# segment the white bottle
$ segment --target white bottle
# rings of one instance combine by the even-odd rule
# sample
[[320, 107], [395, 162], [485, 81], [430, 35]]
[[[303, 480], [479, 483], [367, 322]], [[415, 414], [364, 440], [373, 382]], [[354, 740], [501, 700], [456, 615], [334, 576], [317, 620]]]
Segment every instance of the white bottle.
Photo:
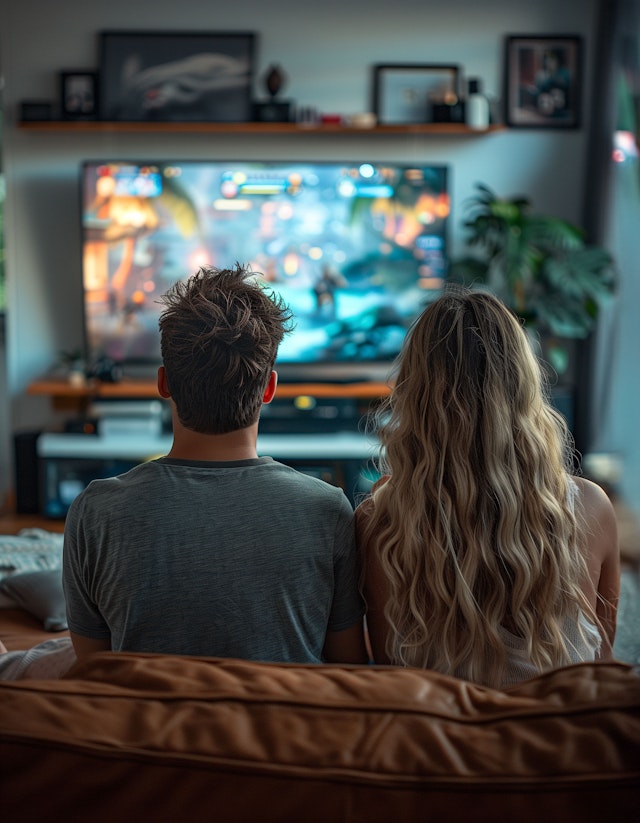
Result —
[[466, 103], [466, 111], [465, 118], [467, 126], [472, 129], [479, 130], [484, 130], [489, 127], [490, 119], [490, 112], [489, 101], [481, 92], [480, 80], [476, 78], [468, 79], [468, 93]]

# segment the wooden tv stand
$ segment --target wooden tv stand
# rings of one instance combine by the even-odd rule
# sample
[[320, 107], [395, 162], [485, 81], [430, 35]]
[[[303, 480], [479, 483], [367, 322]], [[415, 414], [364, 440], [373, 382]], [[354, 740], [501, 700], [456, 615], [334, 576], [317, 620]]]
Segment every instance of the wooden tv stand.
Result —
[[[49, 396], [55, 409], [81, 412], [94, 399], [155, 399], [159, 398], [155, 380], [126, 378], [117, 383], [107, 383], [89, 379], [83, 386], [74, 385], [64, 378], [44, 378], [33, 382], [28, 386], [27, 393], [31, 395]], [[388, 395], [390, 388], [387, 383], [363, 381], [351, 383], [292, 383], [280, 382], [277, 389], [277, 398], [293, 398], [302, 395], [309, 395], [315, 397], [374, 399]]]

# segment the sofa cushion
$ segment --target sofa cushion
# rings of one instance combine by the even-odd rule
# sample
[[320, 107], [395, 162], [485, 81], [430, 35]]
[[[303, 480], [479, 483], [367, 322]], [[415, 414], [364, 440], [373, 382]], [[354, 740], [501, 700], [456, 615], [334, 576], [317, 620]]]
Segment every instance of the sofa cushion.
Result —
[[48, 632], [57, 632], [67, 630], [66, 607], [62, 583], [62, 569], [54, 569], [15, 574], [0, 580], [0, 593], [11, 600], [14, 606], [18, 606], [42, 621], [43, 629]]
[[76, 665], [63, 680], [0, 683], [0, 750], [3, 808], [14, 823], [25, 820], [25, 798], [40, 798], [51, 819], [81, 817], [84, 810], [95, 823], [117, 819], [260, 821], [452, 821], [555, 821], [636, 820], [640, 802], [640, 678], [626, 664], [582, 664], [546, 674], [502, 692], [430, 672], [379, 667], [287, 665], [171, 656], [104, 653]]

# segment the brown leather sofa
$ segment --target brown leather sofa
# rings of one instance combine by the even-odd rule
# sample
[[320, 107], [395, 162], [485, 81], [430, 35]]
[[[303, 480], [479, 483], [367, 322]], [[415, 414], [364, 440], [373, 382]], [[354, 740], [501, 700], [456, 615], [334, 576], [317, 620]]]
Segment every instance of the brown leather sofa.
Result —
[[0, 815], [6, 823], [55, 820], [101, 823], [213, 821], [224, 823], [315, 822], [408, 823], [412, 821], [552, 823], [640, 821], [640, 677], [626, 664], [583, 664], [552, 672], [505, 691], [487, 689], [430, 672], [377, 667], [281, 665], [172, 656], [105, 653], [76, 666], [62, 680], [25, 680], [0, 683]]

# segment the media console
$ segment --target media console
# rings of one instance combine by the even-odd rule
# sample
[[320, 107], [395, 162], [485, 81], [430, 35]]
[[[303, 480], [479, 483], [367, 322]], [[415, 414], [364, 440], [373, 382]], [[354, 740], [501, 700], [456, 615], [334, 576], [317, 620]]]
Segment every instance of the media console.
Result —
[[[89, 380], [85, 386], [75, 386], [63, 379], [55, 378], [37, 381], [28, 387], [29, 395], [48, 395], [54, 408], [68, 413], [65, 431], [48, 431], [24, 434], [20, 447], [35, 466], [38, 491], [36, 507], [38, 513], [50, 518], [64, 518], [72, 500], [91, 480], [119, 474], [140, 463], [166, 454], [171, 446], [171, 432], [164, 414], [157, 411], [165, 403], [159, 399], [154, 380], [125, 380], [116, 385]], [[354, 505], [378, 477], [371, 460], [376, 454], [376, 441], [363, 432], [362, 422], [370, 406], [389, 391], [388, 384], [364, 381], [357, 383], [280, 383], [275, 401], [263, 408], [257, 445], [259, 455], [270, 456], [299, 470], [343, 488]], [[34, 512], [34, 501], [30, 496], [28, 504]]]
[[[139, 463], [165, 455], [171, 447], [171, 435], [152, 436], [143, 434], [95, 435], [56, 433], [43, 433], [37, 438], [36, 445], [40, 478], [40, 514], [54, 518], [64, 517], [72, 500], [94, 479], [113, 476], [128, 470]], [[318, 434], [267, 434], [258, 436], [258, 455], [270, 456], [299, 470], [343, 488], [352, 503], [356, 503], [359, 495], [366, 493], [377, 476], [370, 462], [376, 451], [376, 443], [362, 433], [341, 431]]]

